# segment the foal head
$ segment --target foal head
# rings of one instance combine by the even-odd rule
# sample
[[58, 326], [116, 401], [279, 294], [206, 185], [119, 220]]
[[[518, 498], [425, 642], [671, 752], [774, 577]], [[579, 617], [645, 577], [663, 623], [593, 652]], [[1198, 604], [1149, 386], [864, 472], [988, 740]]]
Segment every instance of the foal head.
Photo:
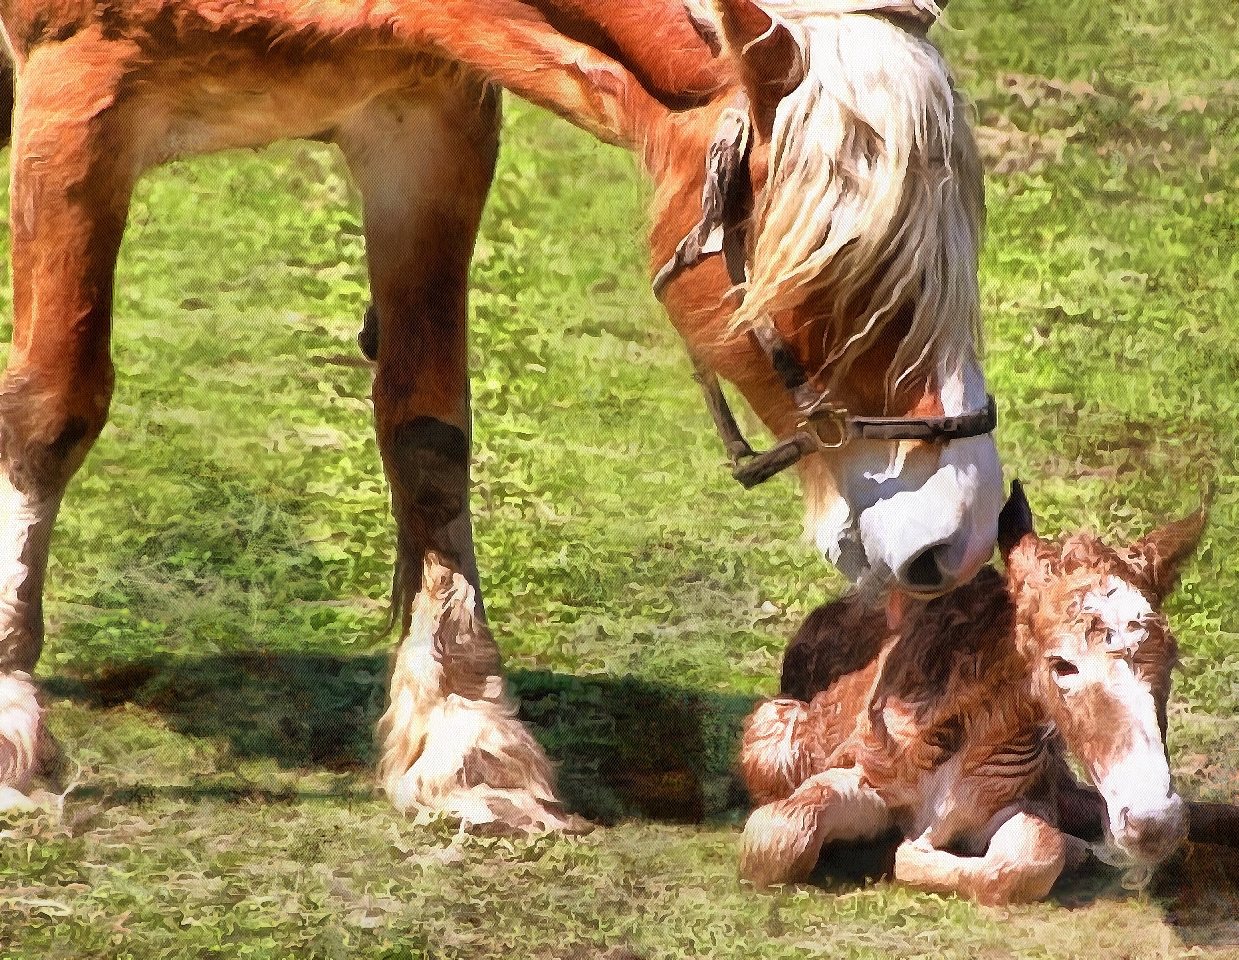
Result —
[[[985, 408], [987, 393], [979, 362], [978, 246], [983, 212], [982, 179], [974, 141], [941, 55], [923, 36], [928, 5], [911, 0], [717, 0], [711, 5], [695, 0], [698, 20], [709, 18], [735, 70], [751, 120], [744, 278], [735, 288], [716, 257], [670, 284], [664, 301], [692, 350], [738, 386], [760, 418], [780, 438], [794, 432], [800, 418], [791, 394], [754, 341], [754, 330], [771, 323], [829, 404], [855, 415], [952, 416]], [[811, 454], [801, 462], [810, 534], [823, 552], [852, 580], [896, 584], [912, 594], [935, 595], [971, 577], [991, 556], [1002, 495], [1001, 472], [992, 435], [949, 442], [858, 440]], [[666, 152], [660, 220], [654, 231], [656, 255], [684, 234], [673, 200], [692, 205], [682, 168], [701, 167], [703, 151], [685, 133], [698, 119], [672, 118], [673, 135], [652, 148]]]
[[1181, 564], [1194, 549], [1205, 523], [1205, 509], [1158, 529], [1124, 549], [1112, 549], [1090, 535], [1075, 535], [1054, 541], [1040, 540], [1033, 531], [1027, 503], [1017, 482], [1002, 518], [999, 535], [1015, 609], [1017, 647], [1030, 666], [1035, 695], [1041, 700], [1067, 744], [1105, 800], [1107, 838], [1125, 860], [1152, 865], [1172, 854], [1187, 836], [1186, 806], [1172, 787], [1165, 742], [1167, 705], [1177, 645], [1161, 608]]

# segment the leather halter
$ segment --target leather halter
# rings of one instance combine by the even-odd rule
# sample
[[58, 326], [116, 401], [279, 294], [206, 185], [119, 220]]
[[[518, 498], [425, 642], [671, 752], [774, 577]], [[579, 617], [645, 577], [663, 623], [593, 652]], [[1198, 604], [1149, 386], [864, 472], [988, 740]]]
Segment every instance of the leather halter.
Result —
[[[707, 406], [731, 462], [732, 476], [746, 488], [752, 488], [795, 464], [807, 454], [840, 448], [856, 439], [945, 442], [992, 433], [998, 423], [994, 398], [987, 395], [986, 407], [955, 416], [903, 417], [854, 415], [811, 384], [810, 376], [769, 317], [762, 317], [749, 331], [792, 397], [800, 418], [796, 431], [767, 451], [756, 452], [745, 438], [724, 395], [716, 374], [694, 356], [695, 377], [701, 386]], [[739, 288], [747, 279], [747, 246], [746, 223], [752, 194], [748, 187], [747, 161], [751, 131], [747, 101], [742, 99], [724, 112], [707, 154], [701, 220], [678, 245], [672, 258], [655, 274], [652, 291], [660, 300], [666, 287], [678, 274], [710, 254], [722, 252], [732, 282]]]

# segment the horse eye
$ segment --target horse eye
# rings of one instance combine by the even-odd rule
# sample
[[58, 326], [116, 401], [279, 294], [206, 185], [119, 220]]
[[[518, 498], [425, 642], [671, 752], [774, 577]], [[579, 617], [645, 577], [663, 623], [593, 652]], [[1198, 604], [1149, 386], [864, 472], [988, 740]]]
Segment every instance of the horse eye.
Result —
[[1050, 662], [1050, 668], [1055, 677], [1060, 679], [1079, 674], [1079, 670], [1076, 665], [1065, 659], [1060, 657], [1051, 657]]

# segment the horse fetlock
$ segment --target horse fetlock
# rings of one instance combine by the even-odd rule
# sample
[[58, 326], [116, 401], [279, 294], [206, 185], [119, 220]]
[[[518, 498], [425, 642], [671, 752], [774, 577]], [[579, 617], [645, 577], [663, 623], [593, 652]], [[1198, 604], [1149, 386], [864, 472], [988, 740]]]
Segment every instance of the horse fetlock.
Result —
[[28, 674], [19, 671], [0, 675], [0, 792], [0, 809], [11, 809], [24, 807], [18, 799], [28, 794], [37, 775], [41, 772], [48, 747], [54, 743], [44, 729], [42, 709], [38, 701], [35, 687]]
[[59, 504], [59, 494], [41, 496], [27, 492], [0, 470], [0, 672], [11, 670], [32, 670], [37, 662], [43, 643], [42, 591], [52, 529]]
[[401, 812], [448, 815], [474, 831], [530, 833], [577, 830], [581, 824], [556, 799], [552, 769], [544, 751], [516, 716], [516, 707], [505, 691], [498, 648], [481, 615], [477, 592], [467, 577], [436, 551], [430, 551], [424, 559], [421, 586], [413, 603], [408, 630], [394, 663], [388, 708], [380, 721], [381, 756], [377, 778], [394, 805]]
[[576, 832], [584, 827], [583, 821], [567, 813], [555, 796], [551, 766], [543, 750], [516, 716], [514, 707], [506, 698], [470, 699], [453, 693], [440, 698], [417, 696], [405, 683], [398, 693], [393, 679], [393, 702], [381, 725], [386, 736], [379, 774], [380, 783], [397, 811], [425, 815], [441, 814], [459, 821], [464, 828], [475, 832], [506, 833]]

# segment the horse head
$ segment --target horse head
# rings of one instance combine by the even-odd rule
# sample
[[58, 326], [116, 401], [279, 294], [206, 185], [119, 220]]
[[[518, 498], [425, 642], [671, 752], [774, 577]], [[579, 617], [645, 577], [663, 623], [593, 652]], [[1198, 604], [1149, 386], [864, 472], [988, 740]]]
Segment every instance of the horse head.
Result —
[[1050, 542], [1035, 535], [1026, 501], [1017, 483], [1000, 524], [999, 544], [1006, 557], [1009, 586], [1015, 607], [1017, 646], [1029, 666], [1035, 695], [1041, 700], [1071, 753], [1077, 758], [1106, 803], [1106, 837], [1123, 862], [1151, 866], [1171, 855], [1187, 836], [1186, 804], [1172, 786], [1166, 747], [1166, 709], [1177, 646], [1161, 607], [1181, 564], [1193, 551], [1205, 524], [1205, 509], [1159, 528], [1125, 549], [1113, 550], [1091, 535], [1075, 535]]
[[[780, 0], [718, 0], [687, 4], [704, 37], [732, 62], [735, 83], [706, 108], [671, 115], [650, 138], [645, 151], [659, 185], [652, 242], [656, 263], [693, 267], [666, 278], [661, 298], [699, 364], [732, 382], [776, 438], [806, 438], [797, 457], [806, 496], [808, 532], [821, 549], [852, 581], [895, 585], [912, 594], [934, 595], [970, 578], [992, 554], [1003, 490], [995, 443], [989, 432], [946, 441], [940, 438], [876, 439], [846, 426], [858, 417], [931, 418], [979, 416], [989, 401], [980, 363], [977, 257], [983, 209], [981, 170], [965, 116], [938, 51], [923, 36], [929, 14], [914, 0], [834, 0], [822, 4]], [[746, 122], [730, 142], [743, 157], [741, 182], [717, 187], [714, 194], [734, 209], [720, 213], [714, 249], [701, 228], [702, 247], [727, 254], [679, 263], [676, 241], [692, 232], [703, 190], [700, 170], [714, 134], [743, 111]]]

